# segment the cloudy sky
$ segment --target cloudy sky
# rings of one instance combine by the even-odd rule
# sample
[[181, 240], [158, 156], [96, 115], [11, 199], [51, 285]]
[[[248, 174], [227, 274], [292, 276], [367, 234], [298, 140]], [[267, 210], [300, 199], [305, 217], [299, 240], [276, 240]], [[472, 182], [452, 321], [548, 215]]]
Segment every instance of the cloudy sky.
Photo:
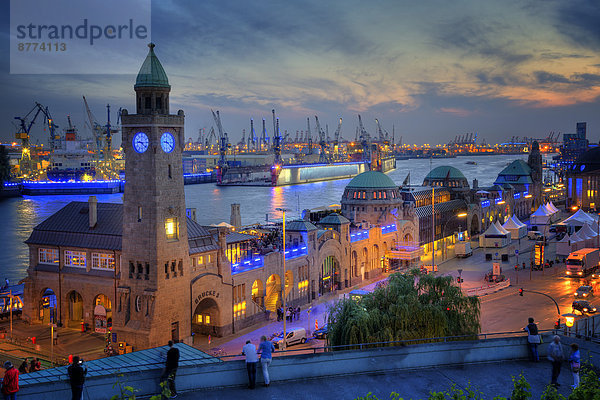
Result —
[[[276, 109], [282, 129], [294, 133], [306, 128], [306, 117], [315, 115], [334, 132], [339, 117], [343, 117], [342, 137], [354, 138], [359, 112], [371, 132], [376, 117], [390, 133], [394, 125], [397, 139], [402, 135], [405, 143], [443, 143], [465, 132], [476, 132], [489, 143], [505, 141], [512, 136], [544, 137], [550, 132], [574, 132], [576, 121], [588, 121], [588, 134], [596, 143], [600, 138], [600, 2], [575, 0], [503, 1], [464, 0], [414, 1], [301, 0], [297, 1], [165, 0], [152, 2], [152, 39], [171, 84], [171, 110], [183, 109], [186, 113], [186, 137], [197, 138], [199, 129], [212, 127], [211, 108], [220, 110], [224, 128], [235, 143], [244, 128], [248, 130], [250, 118], [270, 120], [272, 107]], [[7, 2], [3, 2], [1, 47], [0, 74], [0, 140], [11, 140], [14, 134], [13, 118], [27, 113], [36, 101], [48, 106], [58, 123], [65, 126], [68, 113], [83, 128], [84, 111], [81, 95], [87, 96], [95, 114], [104, 122], [104, 105], [134, 109], [133, 85], [136, 75], [9, 75], [9, 18]], [[144, 59], [135, 60], [123, 54], [123, 61], [139, 68]], [[34, 129], [33, 138], [45, 142], [42, 131]]]

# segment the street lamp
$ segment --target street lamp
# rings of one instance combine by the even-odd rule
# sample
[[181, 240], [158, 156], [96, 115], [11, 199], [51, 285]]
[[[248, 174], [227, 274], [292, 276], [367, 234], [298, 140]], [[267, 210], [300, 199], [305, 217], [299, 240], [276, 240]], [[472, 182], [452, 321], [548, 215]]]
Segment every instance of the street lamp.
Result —
[[283, 247], [282, 251], [283, 257], [283, 283], [282, 281], [283, 286], [282, 290], [283, 304], [283, 331], [282, 350], [285, 350], [286, 344], [286, 324], [287, 320], [286, 313], [287, 306], [286, 301], [286, 260], [285, 256], [286, 248], [286, 222], [285, 218], [287, 209], [283, 208], [276, 208], [277, 211], [281, 211], [283, 215]]
[[[455, 218], [463, 218], [467, 216], [468, 215], [466, 212], [462, 212], [462, 213], [457, 214], [450, 217], [446, 222], [442, 231], [442, 238], [444, 238], [444, 247], [446, 250], [445, 243], [445, 231], [448, 223]], [[460, 225], [459, 227], [459, 233], [460, 231]]]

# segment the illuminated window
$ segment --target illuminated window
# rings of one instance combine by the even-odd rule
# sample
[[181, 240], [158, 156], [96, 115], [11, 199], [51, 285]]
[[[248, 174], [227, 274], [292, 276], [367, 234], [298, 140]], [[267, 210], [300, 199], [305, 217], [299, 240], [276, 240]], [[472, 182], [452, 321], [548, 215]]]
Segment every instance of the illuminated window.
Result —
[[204, 317], [200, 314], [196, 314], [195, 317], [194, 323], [197, 324], [202, 324], [203, 318]]
[[114, 254], [96, 253], [92, 253], [92, 268], [96, 269], [111, 270], [115, 270], [115, 261]]
[[205, 314], [204, 319], [206, 325], [210, 324], [210, 319], [211, 321], [210, 315], [206, 315]]
[[177, 241], [178, 239], [178, 231], [179, 227], [178, 225], [178, 221], [176, 217], [173, 217], [165, 219], [165, 228], [167, 239], [167, 240], [172, 241]]
[[86, 252], [68, 251], [68, 250], [64, 252], [65, 258], [65, 266], [81, 267], [85, 268], [86, 266]]
[[59, 254], [58, 249], [48, 249], [40, 248], [39, 251], [39, 258], [38, 262], [41, 264], [53, 264], [58, 265], [59, 263]]
[[242, 302], [235, 304], [233, 308], [234, 318], [236, 320], [240, 319], [245, 318], [246, 312], [246, 301], [242, 301]]

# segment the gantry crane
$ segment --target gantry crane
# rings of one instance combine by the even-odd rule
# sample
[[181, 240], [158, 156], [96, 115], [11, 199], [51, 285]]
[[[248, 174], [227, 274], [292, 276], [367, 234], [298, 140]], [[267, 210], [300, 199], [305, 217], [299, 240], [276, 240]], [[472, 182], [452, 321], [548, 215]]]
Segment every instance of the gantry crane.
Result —
[[330, 161], [327, 151], [328, 144], [326, 140], [326, 134], [321, 128], [318, 118], [318, 116], [315, 116], [317, 133], [318, 133], [319, 137], [320, 153], [319, 159], [319, 163], [329, 163]]
[[213, 116], [215, 123], [217, 127], [217, 131], [219, 136], [219, 155], [220, 155], [218, 163], [219, 168], [221, 171], [221, 178], [225, 171], [224, 171], [227, 167], [226, 153], [229, 145], [227, 134], [223, 130], [219, 112], [217, 109], [216, 114], [211, 108], [211, 112]]

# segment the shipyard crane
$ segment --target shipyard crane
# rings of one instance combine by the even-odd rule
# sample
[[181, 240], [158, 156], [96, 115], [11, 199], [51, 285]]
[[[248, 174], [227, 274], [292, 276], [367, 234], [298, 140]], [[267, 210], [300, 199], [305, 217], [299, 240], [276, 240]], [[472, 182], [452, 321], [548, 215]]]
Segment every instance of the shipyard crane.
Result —
[[205, 148], [208, 150], [210, 146], [210, 151], [212, 151], [213, 143], [216, 143], [217, 141], [216, 133], [215, 132], [214, 127], [211, 127], [209, 133], [206, 138], [205, 141]]
[[334, 143], [336, 146], [339, 145], [341, 134], [342, 122], [342, 118], [339, 118], [338, 125], [334, 134]]
[[326, 140], [326, 134], [321, 128], [318, 118], [319, 117], [315, 115], [316, 125], [317, 132], [319, 136], [320, 154], [319, 159], [319, 163], [329, 163], [330, 161], [328, 156], [327, 151], [328, 144]]
[[276, 117], [274, 108], [272, 110], [272, 114], [274, 127], [273, 140], [274, 162], [274, 164], [279, 165], [281, 162], [281, 144], [282, 138], [279, 131], [279, 119]]
[[[250, 124], [250, 135], [252, 142], [252, 144], [255, 151], [257, 148], [257, 140], [256, 133], [254, 127], [253, 119], [251, 119]], [[249, 139], [250, 141], [250, 138]]]
[[102, 126], [98, 123], [89, 106], [85, 96], [82, 95], [87, 115], [89, 124], [88, 125], [92, 132], [96, 145], [96, 152], [95, 157], [98, 162], [103, 147], [102, 143], [103, 139], [103, 130]]
[[363, 149], [363, 160], [371, 162], [370, 161], [371, 156], [370, 155], [370, 138], [368, 133], [365, 129], [360, 114], [358, 115], [359, 125], [359, 129], [361, 145]]
[[243, 150], [244, 147], [246, 143], [246, 133], [245, 129], [243, 129], [242, 134], [241, 140], [238, 142], [237, 147], [238, 145], [238, 150]]
[[[23, 117], [13, 117], [20, 122], [18, 130], [14, 137], [21, 140], [22, 151], [21, 158], [19, 162], [20, 173], [29, 174], [32, 170], [30, 139], [30, 132], [32, 127], [35, 123], [35, 121], [40, 114], [44, 114], [44, 124], [48, 126], [50, 135], [49, 141], [50, 151], [53, 151], [57, 137], [56, 130], [59, 127], [53, 122], [53, 118], [50, 114], [49, 109], [36, 102], [34, 107]], [[33, 117], [30, 116], [36, 111]]]
[[221, 178], [225, 171], [224, 171], [227, 167], [227, 162], [226, 157], [227, 149], [229, 144], [227, 134], [223, 130], [219, 112], [217, 109], [216, 114], [211, 108], [211, 112], [217, 128], [219, 141], [219, 155], [220, 155], [218, 163], [219, 168], [221, 171]]
[[308, 154], [312, 154], [312, 135], [310, 127], [310, 120], [307, 116], [307, 132], [306, 132], [308, 147]]
[[107, 122], [104, 126], [98, 123], [96, 118], [92, 112], [85, 96], [82, 96], [83, 98], [86, 111], [88, 117], [89, 127], [91, 130], [96, 143], [96, 159], [98, 160], [102, 152], [104, 161], [111, 162], [113, 161], [111, 156], [112, 148], [112, 136], [118, 133], [120, 129], [118, 127], [121, 118], [122, 108], [119, 108], [117, 115], [117, 120], [116, 124], [117, 128], [115, 128], [111, 125], [110, 114], [110, 104], [107, 104]]
[[263, 117], [262, 122], [262, 127], [261, 146], [261, 150], [263, 150], [263, 145], [265, 146], [264, 150], [268, 150], [269, 146], [269, 137], [267, 136], [266, 125], [266, 121]]

